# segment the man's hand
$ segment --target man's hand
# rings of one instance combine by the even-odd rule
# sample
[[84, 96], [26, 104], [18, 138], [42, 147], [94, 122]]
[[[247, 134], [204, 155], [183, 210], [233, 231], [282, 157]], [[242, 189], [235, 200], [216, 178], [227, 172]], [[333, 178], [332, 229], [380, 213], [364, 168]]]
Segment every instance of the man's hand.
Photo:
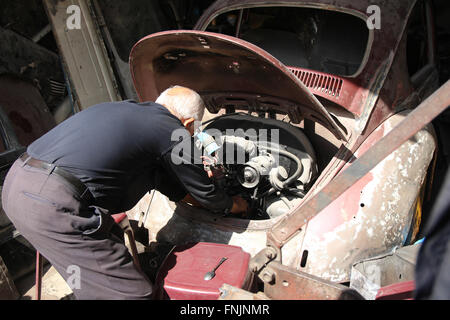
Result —
[[246, 213], [247, 213], [248, 207], [248, 203], [242, 197], [238, 196], [234, 196], [232, 197], [233, 201], [233, 205], [230, 212], [233, 214]]

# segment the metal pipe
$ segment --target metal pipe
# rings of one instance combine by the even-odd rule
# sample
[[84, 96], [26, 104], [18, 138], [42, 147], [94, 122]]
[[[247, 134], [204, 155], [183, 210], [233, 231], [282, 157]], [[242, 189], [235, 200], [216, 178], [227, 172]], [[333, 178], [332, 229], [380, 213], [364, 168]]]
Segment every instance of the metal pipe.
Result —
[[243, 15], [243, 9], [240, 9], [239, 14], [238, 20], [237, 23], [235, 37], [238, 38], [239, 38], [239, 37], [241, 26]]
[[134, 265], [139, 272], [143, 273], [138, 257], [138, 253], [136, 244], [133, 231], [130, 226], [130, 228], [125, 231], [126, 236], [127, 235], [132, 255]]
[[288, 199], [284, 196], [281, 195], [280, 198], [283, 202], [284, 203], [285, 203], [288, 208], [288, 209], [292, 209], [292, 205]]
[[151, 192], [151, 196], [148, 207], [145, 214], [144, 215], [142, 221], [139, 221], [138, 226], [139, 228], [144, 226], [145, 228], [145, 222], [148, 216], [150, 207], [152, 203], [155, 192], [155, 190], [152, 190]]
[[290, 177], [289, 178], [282, 182], [283, 188], [287, 188], [290, 184], [296, 181], [300, 176], [303, 170], [303, 166], [300, 159], [293, 154], [285, 150], [277, 149], [272, 148], [267, 146], [260, 146], [258, 143], [258, 148], [270, 151], [273, 153], [278, 153], [285, 156], [290, 158], [296, 162], [297, 166], [297, 168], [294, 174]]
[[49, 24], [47, 25], [35, 35], [32, 37], [32, 41], [36, 43], [38, 42], [44, 37], [51, 31], [51, 25]]
[[40, 251], [36, 251], [36, 268], [35, 281], [35, 285], [36, 295], [35, 300], [41, 300], [41, 294], [42, 290], [41, 288], [42, 284], [43, 268], [43, 261], [42, 257], [39, 252]]

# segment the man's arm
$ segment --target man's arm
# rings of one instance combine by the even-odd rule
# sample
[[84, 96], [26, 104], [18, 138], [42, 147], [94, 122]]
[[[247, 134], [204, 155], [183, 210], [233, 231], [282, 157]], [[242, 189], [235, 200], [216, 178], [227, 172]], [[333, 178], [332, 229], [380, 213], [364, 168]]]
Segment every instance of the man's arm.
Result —
[[172, 171], [160, 168], [153, 173], [154, 177], [154, 188], [169, 198], [170, 201], [177, 202], [183, 200], [188, 194], [184, 187], [173, 173]]
[[216, 213], [222, 213], [231, 212], [233, 205], [233, 199], [228, 196], [225, 192], [218, 190], [212, 181], [208, 177], [202, 166], [194, 164], [193, 162], [189, 163], [174, 164], [172, 160], [172, 156], [170, 152], [167, 152], [163, 157], [164, 164], [166, 165], [168, 171], [172, 171], [187, 192], [202, 206]]

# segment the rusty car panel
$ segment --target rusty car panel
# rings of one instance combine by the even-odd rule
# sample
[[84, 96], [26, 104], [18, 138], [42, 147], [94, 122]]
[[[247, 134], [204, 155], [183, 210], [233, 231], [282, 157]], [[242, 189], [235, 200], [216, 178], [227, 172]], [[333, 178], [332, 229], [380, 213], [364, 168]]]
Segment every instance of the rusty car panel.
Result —
[[[423, 187], [436, 145], [434, 132], [431, 125], [421, 130], [408, 141], [395, 141], [399, 147], [383, 160], [386, 150], [381, 150], [369, 161], [372, 169], [355, 179], [367, 167], [363, 165], [355, 176], [342, 176], [351, 165], [361, 157], [392, 131], [433, 89], [414, 86], [408, 74], [406, 56], [406, 26], [416, 1], [389, 3], [375, 1], [388, 14], [383, 16], [384, 29], [370, 30], [366, 55], [357, 73], [351, 76], [336, 75], [284, 64], [261, 48], [236, 37], [204, 31], [215, 17], [231, 10], [264, 6], [295, 6], [342, 12], [364, 19], [368, 18], [367, 7], [372, 3], [362, 1], [355, 4], [350, 1], [227, 1], [216, 1], [204, 14], [195, 27], [198, 31], [180, 30], [156, 33], [145, 37], [136, 44], [130, 56], [130, 67], [137, 93], [141, 100], [152, 100], [169, 85], [180, 84], [193, 88], [201, 93], [210, 112], [224, 114], [241, 110], [260, 114], [271, 112], [278, 115], [273, 118], [282, 121], [288, 116], [292, 125], [305, 130], [308, 126], [307, 120], [323, 127], [319, 142], [338, 138], [333, 143], [337, 151], [326, 160], [313, 185], [299, 204], [287, 214], [265, 220], [257, 220], [209, 215], [206, 210], [181, 203], [175, 204], [159, 193], [153, 197], [148, 195], [128, 213], [137, 219], [145, 212], [150, 212], [146, 224], [150, 231], [150, 242], [181, 244], [193, 241], [209, 241], [240, 246], [255, 258], [268, 246], [276, 250], [276, 261], [288, 268], [334, 283], [349, 282], [352, 264], [356, 261], [387, 252], [393, 248], [410, 243], [415, 237], [420, 219]], [[349, 188], [335, 200], [335, 189], [342, 184]], [[426, 82], [436, 87], [435, 73], [431, 72]], [[327, 147], [314, 144], [316, 151]], [[418, 123], [409, 130], [419, 130]], [[325, 195], [322, 190], [331, 191]]]
[[[408, 76], [408, 68], [405, 54], [407, 38], [407, 27], [413, 8], [418, 7], [418, 2], [414, 0], [398, 2], [368, 1], [333, 1], [329, 0], [311, 1], [268, 1], [264, 0], [254, 1], [234, 1], [226, 0], [215, 2], [202, 16], [194, 28], [198, 30], [205, 30], [212, 21], [220, 15], [235, 10], [248, 9], [260, 7], [290, 7], [315, 8], [335, 12], [341, 12], [358, 17], [365, 21], [370, 18], [369, 7], [374, 5], [380, 7], [383, 13], [382, 28], [369, 30], [369, 38], [366, 55], [362, 66], [355, 76], [342, 76], [324, 73], [302, 67], [287, 65], [290, 70], [316, 95], [335, 103], [349, 111], [354, 115], [356, 120], [355, 131], [360, 138], [359, 144], [367, 135], [393, 114], [404, 108], [409, 108], [417, 102], [406, 105], [401, 102], [417, 98], [415, 90], [421, 91], [425, 90], [428, 94], [437, 88], [437, 74], [432, 75], [427, 81], [431, 85], [426, 89], [425, 83], [416, 76], [412, 80], [417, 80], [414, 86]], [[436, 68], [433, 50], [434, 46], [432, 23], [428, 23], [427, 31], [431, 42], [427, 45], [430, 57], [429, 66], [432, 70]], [[426, 0], [425, 9], [430, 22], [430, 3]], [[427, 98], [425, 93], [421, 98]], [[427, 76], [427, 72], [421, 76]]]
[[343, 285], [320, 278], [307, 273], [290, 268], [276, 261], [272, 261], [263, 269], [261, 277], [266, 278], [264, 292], [269, 298], [277, 300], [361, 300], [363, 299], [358, 292]]
[[[410, 225], [416, 211], [414, 206], [434, 151], [434, 137], [426, 128], [420, 131], [398, 149], [397, 146], [420, 129], [424, 124], [428, 123], [450, 104], [450, 82], [447, 82], [407, 117], [405, 121], [401, 121], [402, 114], [393, 117], [393, 130], [385, 137], [369, 149], [368, 153], [360, 158], [333, 181], [309, 200], [303, 203], [303, 210], [297, 209], [274, 226], [268, 238], [268, 244], [280, 247], [292, 234], [320, 212], [326, 212], [320, 216], [326, 218], [327, 209], [331, 209], [332, 217], [340, 219], [339, 226], [325, 223], [321, 218], [316, 228], [328, 228], [334, 231], [328, 233], [321, 229], [318, 233], [322, 239], [312, 238], [309, 243], [312, 248], [311, 255], [326, 251], [325, 259], [332, 258], [330, 265], [320, 260], [321, 253], [314, 257], [308, 256], [308, 261], [315, 263], [314, 272], [307, 268], [307, 263], [303, 266], [312, 273], [318, 272], [322, 277], [341, 282], [348, 280], [342, 277], [346, 272], [341, 272], [347, 258], [358, 259], [355, 255], [362, 255], [361, 259], [388, 251], [394, 247], [404, 245], [411, 230]], [[346, 206], [328, 207], [339, 196], [345, 195], [344, 191], [351, 192], [352, 187], [361, 200], [357, 213], [345, 211]], [[340, 252], [339, 244], [347, 241], [350, 246], [342, 250], [346, 256], [332, 257], [336, 252]], [[366, 172], [387, 155], [390, 155], [374, 168], [382, 172], [375, 171], [371, 174]], [[374, 244], [375, 251], [367, 250], [365, 243], [373, 243], [379, 241], [378, 246]], [[376, 189], [369, 182], [378, 180], [382, 181]], [[362, 216], [364, 220], [357, 223], [353, 221]], [[370, 213], [365, 217], [366, 206]], [[309, 245], [305, 236], [304, 246]], [[400, 124], [395, 126], [395, 117]], [[350, 227], [348, 233], [346, 229], [353, 224], [355, 227]], [[361, 181], [361, 185], [356, 184]]]
[[[219, 290], [221, 300], [305, 300], [378, 299], [382, 290], [399, 281], [411, 281], [414, 276], [414, 257], [427, 215], [439, 170], [443, 132], [430, 121], [450, 105], [450, 83], [446, 66], [441, 69], [437, 37], [440, 27], [435, 21], [434, 0], [284, 0], [128, 1], [116, 4], [106, 0], [43, 0], [27, 19], [19, 19], [23, 31], [8, 17], [0, 28], [0, 37], [6, 45], [0, 48], [0, 165], [0, 182], [11, 164], [33, 140], [70, 115], [100, 102], [123, 100], [155, 101], [161, 92], [173, 85], [189, 86], [201, 95], [206, 107], [202, 123], [193, 136], [197, 149], [206, 150], [206, 146], [198, 144], [198, 134], [214, 130], [223, 136], [215, 141], [224, 159], [226, 143], [245, 149], [245, 163], [220, 163], [219, 151], [206, 159], [217, 161], [207, 166], [204, 155], [198, 160], [220, 191], [230, 197], [238, 196], [249, 204], [246, 213], [218, 215], [185, 200], [174, 202], [157, 190], [150, 190], [127, 214], [134, 230], [126, 242], [136, 263], [152, 282], [174, 247], [199, 242], [236, 245], [251, 255], [247, 274], [253, 281], [251, 286], [238, 288], [225, 283]], [[19, 235], [0, 207], [0, 245]], [[263, 130], [278, 130], [278, 141], [259, 140]], [[23, 5], [5, 5], [3, 17], [22, 10]], [[70, 6], [77, 9], [78, 27], [70, 27]], [[380, 9], [380, 26], [370, 25], [375, 12], [369, 8]], [[380, 271], [377, 279], [370, 278], [373, 267]], [[246, 149], [251, 142], [258, 156]], [[41, 283], [42, 274], [35, 280], [39, 292]], [[35, 27], [26, 27], [35, 18]], [[214, 169], [222, 179], [219, 184]]]
[[[301, 269], [334, 281], [348, 281], [350, 274], [350, 266], [348, 262], [361, 257], [367, 257], [387, 251], [396, 246], [404, 245], [408, 237], [415, 212], [415, 204], [432, 158], [435, 147], [435, 137], [429, 130], [421, 130], [414, 138], [418, 143], [409, 141], [394, 152], [360, 180], [352, 186], [318, 216], [310, 221], [306, 227], [302, 251], [308, 250], [308, 260], [305, 266]], [[395, 120], [385, 122], [383, 127], [393, 124]], [[368, 246], [374, 249], [368, 250]]]
[[[91, 3], [88, 1], [53, 1], [47, 0], [43, 2], [49, 18], [67, 69], [70, 74], [77, 97], [80, 111], [81, 110], [95, 104], [107, 101], [117, 101], [121, 99], [105, 47], [103, 39], [100, 36], [98, 30], [98, 22], [92, 15]], [[78, 7], [80, 11], [80, 28], [68, 29], [67, 24], [67, 8], [72, 5]]]
[[300, 1], [291, 0], [287, 1], [269, 1], [265, 0], [253, 1], [243, 1], [230, 0], [226, 1], [218, 1], [207, 10], [199, 20], [195, 28], [199, 30], [204, 30], [214, 17], [222, 13], [233, 10], [262, 6], [299, 6], [317, 8], [327, 10], [334, 10], [344, 12], [367, 19], [370, 17], [367, 11], [368, 7], [372, 5], [377, 5], [383, 8], [383, 29], [372, 31], [372, 40], [371, 49], [369, 55], [366, 59], [367, 63], [355, 78], [345, 79], [355, 85], [353, 94], [348, 95], [346, 101], [340, 104], [359, 117], [364, 113], [364, 102], [373, 90], [375, 85], [372, 81], [372, 75], [376, 73], [378, 66], [389, 60], [389, 56], [391, 52], [395, 53], [400, 43], [401, 38], [397, 36], [402, 34], [415, 0], [391, 2], [387, 3], [383, 1], [339, 1], [331, 0], [309, 1], [306, 0]]
[[[251, 100], [258, 110], [258, 100], [269, 100], [274, 109], [278, 105], [286, 114], [295, 110], [300, 114], [299, 118], [312, 117], [322, 123], [339, 138], [346, 140], [346, 135], [341, 128], [317, 99], [282, 63], [263, 50], [245, 41], [232, 37], [206, 32], [177, 30], [158, 33], [149, 36], [139, 41], [132, 50], [130, 56], [130, 68], [136, 90], [141, 100], [153, 100], [164, 90], [170, 86], [175, 84], [188, 86], [197, 91], [208, 100], [208, 95], [220, 94], [235, 100], [240, 99], [240, 92], [258, 98]], [[270, 101], [272, 96], [283, 102]], [[217, 80], [211, 82], [212, 77]]]

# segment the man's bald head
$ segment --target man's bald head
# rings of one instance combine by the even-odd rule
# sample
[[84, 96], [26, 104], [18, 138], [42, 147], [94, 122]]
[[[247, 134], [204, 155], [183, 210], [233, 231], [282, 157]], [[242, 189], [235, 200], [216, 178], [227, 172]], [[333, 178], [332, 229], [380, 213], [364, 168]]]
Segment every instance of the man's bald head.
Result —
[[205, 107], [204, 103], [202, 99], [198, 93], [188, 88], [180, 86], [174, 86], [169, 88], [162, 92], [155, 102], [165, 106], [167, 108], [176, 116], [182, 121], [192, 118], [196, 121], [201, 121], [203, 116]]
[[167, 94], [171, 96], [178, 95], [187, 95], [191, 94], [193, 90], [190, 89], [185, 87], [179, 86], [175, 86], [167, 89]]

